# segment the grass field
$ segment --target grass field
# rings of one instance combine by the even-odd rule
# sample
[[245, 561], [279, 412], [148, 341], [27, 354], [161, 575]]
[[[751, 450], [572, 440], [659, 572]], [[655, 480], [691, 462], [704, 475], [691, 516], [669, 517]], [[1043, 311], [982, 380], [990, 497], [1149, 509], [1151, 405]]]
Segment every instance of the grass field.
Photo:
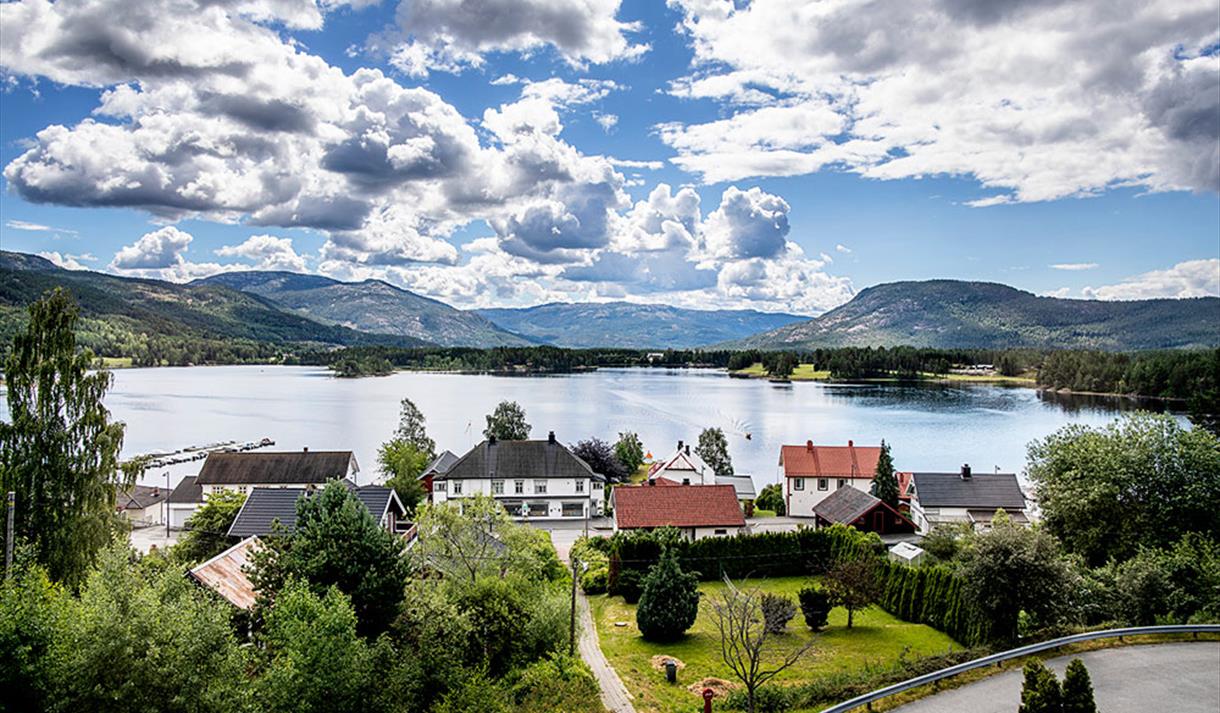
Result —
[[[957, 383], [1004, 384], [1019, 386], [1034, 386], [1037, 381], [1032, 374], [1016, 376], [958, 374], [936, 374], [924, 372], [919, 375], [922, 380], [936, 382]], [[815, 370], [813, 364], [799, 364], [790, 377], [792, 381], [829, 381], [832, 374], [827, 370]], [[732, 372], [732, 374], [757, 378], [764, 378], [769, 375], [761, 363], [757, 362], [746, 368]], [[901, 381], [896, 377], [882, 377], [857, 380], [869, 383], [884, 383]]]
[[[635, 621], [635, 606], [626, 604], [621, 597], [602, 595], [589, 597], [602, 649], [632, 695], [637, 710], [661, 713], [698, 710], [700, 699], [686, 687], [706, 677], [733, 680], [730, 672], [721, 659], [719, 642], [707, 597], [714, 595], [725, 586], [717, 581], [699, 585], [704, 597], [696, 623], [681, 641], [663, 644], [646, 642], [639, 636]], [[831, 612], [829, 627], [815, 634], [806, 627], [800, 614], [790, 622], [787, 633], [777, 640], [780, 646], [796, 648], [813, 638], [814, 649], [795, 665], [777, 678], [775, 683], [800, 684], [831, 673], [859, 670], [865, 665], [891, 665], [907, 650], [906, 657], [943, 653], [951, 647], [960, 648], [950, 637], [927, 626], [901, 622], [877, 607], [856, 614], [853, 629], [846, 629], [846, 611], [838, 608]], [[750, 581], [749, 585], [795, 598], [796, 592], [810, 580], [802, 576]], [[679, 674], [678, 685], [667, 684], [663, 672], [652, 668], [651, 658], [658, 655], [673, 656], [686, 665]], [[615, 622], [627, 622], [626, 626], [616, 627]]]
[[[826, 380], [830, 378], [830, 372], [826, 370], [815, 370], [813, 364], [800, 364], [794, 370], [790, 378], [794, 381], [807, 381]], [[735, 374], [759, 378], [764, 378], [768, 376], [768, 372], [763, 367], [762, 363], [755, 363], [744, 369], [739, 370], [732, 372]]]
[[128, 368], [132, 367], [132, 357], [99, 357], [103, 367], [111, 369], [118, 368]]

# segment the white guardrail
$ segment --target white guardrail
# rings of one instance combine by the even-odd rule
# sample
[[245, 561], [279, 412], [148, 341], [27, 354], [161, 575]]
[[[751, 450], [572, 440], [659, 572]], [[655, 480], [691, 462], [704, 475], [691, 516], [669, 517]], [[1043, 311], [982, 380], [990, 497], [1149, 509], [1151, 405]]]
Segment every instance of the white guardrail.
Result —
[[1071, 644], [1098, 639], [1161, 634], [1189, 634], [1210, 633], [1220, 634], [1220, 625], [1214, 624], [1197, 625], [1167, 625], [1111, 629], [1077, 634], [1041, 642], [983, 657], [901, 682], [843, 702], [825, 709], [821, 713], [844, 713], [865, 705], [870, 711], [872, 703], [888, 697], [917, 687], [935, 683], [971, 670], [998, 664], [1005, 661]]

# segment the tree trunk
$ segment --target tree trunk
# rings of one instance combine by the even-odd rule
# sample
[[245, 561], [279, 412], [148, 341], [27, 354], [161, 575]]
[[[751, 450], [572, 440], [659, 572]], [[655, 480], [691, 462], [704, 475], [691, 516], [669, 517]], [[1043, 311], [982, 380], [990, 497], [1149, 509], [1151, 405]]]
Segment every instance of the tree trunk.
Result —
[[854, 611], [851, 607], [847, 608], [848, 614], [847, 628], [849, 629], [852, 628]]

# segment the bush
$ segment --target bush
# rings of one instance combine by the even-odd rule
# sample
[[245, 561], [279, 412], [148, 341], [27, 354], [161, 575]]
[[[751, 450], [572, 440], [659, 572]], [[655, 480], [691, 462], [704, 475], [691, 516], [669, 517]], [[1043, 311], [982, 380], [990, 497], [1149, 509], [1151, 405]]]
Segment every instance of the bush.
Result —
[[788, 623], [796, 615], [796, 608], [791, 599], [782, 595], [767, 594], [762, 595], [761, 602], [761, 608], [763, 613], [766, 632], [772, 634], [779, 634], [784, 632]]
[[1059, 682], [1054, 673], [1047, 668], [1041, 660], [1031, 660], [1024, 665], [1024, 681], [1021, 696], [1021, 703], [1017, 713], [1060, 713], [1061, 709], [1062, 694]]
[[489, 678], [485, 673], [476, 670], [447, 693], [433, 710], [437, 713], [510, 713], [511, 707], [507, 695], [494, 680]]
[[813, 630], [817, 631], [826, 626], [828, 622], [828, 616], [831, 608], [830, 595], [820, 588], [813, 586], [801, 588], [797, 595], [806, 624]]
[[518, 682], [513, 689], [513, 696], [517, 711], [527, 713], [549, 713], [553, 711], [563, 711], [567, 713], [603, 713], [598, 685], [587, 665], [578, 659], [560, 655], [554, 655], [549, 658], [531, 664], [522, 671]]
[[673, 553], [668, 551], [645, 579], [636, 614], [637, 625], [643, 637], [650, 641], [671, 641], [683, 635], [694, 623], [698, 614], [699, 593], [697, 587], [698, 580], [695, 575], [682, 572]]
[[608, 573], [608, 568], [603, 566], [599, 568], [589, 570], [581, 576], [580, 583], [583, 592], [587, 594], [602, 594], [607, 591]]
[[630, 604], [638, 603], [642, 595], [643, 579], [638, 570], [630, 569], [632, 570], [624, 570], [619, 576], [618, 580], [617, 593], [622, 595], [625, 601]]
[[1073, 659], [1067, 667], [1062, 687], [1062, 713], [1097, 713], [1093, 690], [1089, 674], [1086, 667], [1080, 659]]
[[781, 516], [785, 515], [785, 504], [782, 493], [781, 488], [779, 484], [771, 484], [766, 486], [759, 492], [757, 497], [754, 502], [756, 507], [763, 509], [770, 510]]
[[[762, 686], [755, 691], [754, 709], [756, 713], [782, 713], [794, 707], [794, 696], [789, 689], [778, 686]], [[738, 710], [748, 710], [747, 693], [741, 689], [733, 689], [726, 700], [726, 707]]]

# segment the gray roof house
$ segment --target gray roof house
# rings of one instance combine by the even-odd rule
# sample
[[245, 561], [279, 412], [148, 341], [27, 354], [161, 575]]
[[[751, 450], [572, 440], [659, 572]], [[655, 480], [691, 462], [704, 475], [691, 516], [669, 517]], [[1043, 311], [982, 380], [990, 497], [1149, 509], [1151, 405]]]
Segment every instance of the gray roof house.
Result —
[[459, 456], [448, 450], [443, 451], [426, 466], [419, 476], [420, 480], [433, 476], [442, 475], [448, 472], [453, 465], [459, 460]]
[[[296, 503], [299, 498], [312, 496], [314, 489], [255, 487], [249, 494], [228, 532], [229, 537], [262, 536], [272, 534], [275, 530], [274, 523], [278, 523], [290, 533], [294, 528], [296, 521]], [[391, 531], [405, 534], [414, 529], [408, 520], [405, 508], [392, 488], [379, 485], [354, 486], [348, 481], [343, 481], [382, 526]]]
[[912, 518], [924, 534], [937, 524], [967, 523], [979, 530], [988, 528], [997, 510], [1004, 510], [1014, 522], [1028, 523], [1027, 511], [1028, 506], [1016, 475], [1011, 473], [995, 473], [973, 474], [969, 465], [963, 465], [959, 472], [917, 472], [912, 474], [910, 489]]
[[289, 452], [214, 452], [209, 454], [195, 482], [207, 492], [216, 487], [287, 486], [323, 485], [329, 480], [349, 478], [360, 471], [354, 455], [351, 451], [311, 451], [306, 450]]

